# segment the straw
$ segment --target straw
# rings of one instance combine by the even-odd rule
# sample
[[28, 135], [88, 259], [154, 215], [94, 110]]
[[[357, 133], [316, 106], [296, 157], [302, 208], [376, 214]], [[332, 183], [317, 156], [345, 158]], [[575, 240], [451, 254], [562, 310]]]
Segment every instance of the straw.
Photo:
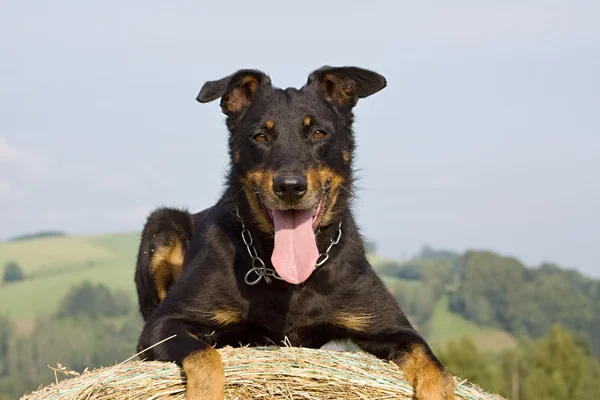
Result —
[[[396, 365], [376, 358], [372, 355], [360, 352], [343, 352], [320, 349], [269, 346], [265, 347], [225, 347], [218, 350], [222, 357], [225, 368], [225, 398], [233, 400], [266, 399], [324, 399], [371, 399], [375, 400], [392, 399], [408, 400], [413, 398], [413, 389]], [[23, 400], [63, 400], [86, 399], [92, 400], [137, 399], [157, 400], [162, 399], [185, 399], [185, 376], [180, 367], [173, 363], [150, 361], [127, 360], [117, 365], [101, 368], [78, 374], [62, 367], [53, 369], [57, 372], [76, 376], [49, 385], [22, 397]], [[498, 396], [487, 393], [469, 382], [455, 378], [457, 385], [455, 392], [457, 399], [476, 400], [503, 400]]]

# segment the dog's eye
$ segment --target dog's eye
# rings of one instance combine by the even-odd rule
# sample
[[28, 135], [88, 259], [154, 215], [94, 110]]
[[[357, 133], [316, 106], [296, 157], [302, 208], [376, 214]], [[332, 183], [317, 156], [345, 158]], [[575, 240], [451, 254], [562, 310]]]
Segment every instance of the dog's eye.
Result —
[[253, 136], [253, 139], [258, 142], [265, 142], [267, 141], [267, 137], [263, 134], [257, 134]]
[[321, 139], [327, 135], [327, 132], [326, 132], [322, 130], [316, 130], [313, 134], [313, 138], [317, 139]]

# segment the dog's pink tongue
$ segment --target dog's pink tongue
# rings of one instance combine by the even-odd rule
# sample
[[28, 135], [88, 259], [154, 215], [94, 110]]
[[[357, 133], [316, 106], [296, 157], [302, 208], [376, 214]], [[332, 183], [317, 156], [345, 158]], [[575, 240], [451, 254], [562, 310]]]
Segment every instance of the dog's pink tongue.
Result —
[[310, 276], [313, 271], [319, 255], [312, 226], [312, 210], [300, 211], [295, 210], [283, 211], [277, 211], [273, 210], [273, 218], [275, 234], [275, 240], [274, 249], [271, 260], [275, 269], [280, 277], [286, 281], [293, 284], [298, 284], [303, 282]]

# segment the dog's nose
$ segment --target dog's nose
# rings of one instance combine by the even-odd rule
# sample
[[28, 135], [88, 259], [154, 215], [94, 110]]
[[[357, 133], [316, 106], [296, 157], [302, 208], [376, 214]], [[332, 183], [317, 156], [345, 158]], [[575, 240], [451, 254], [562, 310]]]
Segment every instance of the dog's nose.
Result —
[[307, 181], [304, 176], [295, 174], [281, 174], [275, 176], [273, 183], [273, 189], [277, 196], [283, 200], [290, 202], [298, 201], [305, 193], [307, 189]]

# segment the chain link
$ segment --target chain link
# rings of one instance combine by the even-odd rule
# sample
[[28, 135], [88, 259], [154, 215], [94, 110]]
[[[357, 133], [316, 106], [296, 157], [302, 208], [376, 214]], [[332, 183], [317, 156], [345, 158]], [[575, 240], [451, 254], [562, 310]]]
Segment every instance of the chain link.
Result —
[[341, 238], [342, 234], [341, 225], [341, 220], [338, 227], [337, 236], [335, 239], [331, 238], [330, 243], [327, 248], [325, 252], [320, 254], [317, 260], [315, 269], [318, 267], [322, 266], [329, 258], [330, 254], [330, 252], [333, 246], [338, 244]]
[[[271, 283], [272, 279], [271, 278], [282, 280], [275, 270], [267, 267], [263, 260], [259, 257], [250, 232], [246, 227], [240, 215], [237, 206], [236, 208], [236, 214], [241, 223], [242, 227], [241, 235], [244, 243], [251, 258], [251, 264], [252, 268], [247, 272], [244, 278], [246, 284], [252, 286], [257, 284], [264, 278], [266, 283]], [[337, 235], [335, 239], [331, 238], [330, 243], [324, 253], [319, 254], [315, 267], [315, 269], [323, 265], [329, 258], [332, 247], [338, 244], [342, 235], [341, 220], [338, 227]], [[252, 280], [252, 275], [256, 276]]]

